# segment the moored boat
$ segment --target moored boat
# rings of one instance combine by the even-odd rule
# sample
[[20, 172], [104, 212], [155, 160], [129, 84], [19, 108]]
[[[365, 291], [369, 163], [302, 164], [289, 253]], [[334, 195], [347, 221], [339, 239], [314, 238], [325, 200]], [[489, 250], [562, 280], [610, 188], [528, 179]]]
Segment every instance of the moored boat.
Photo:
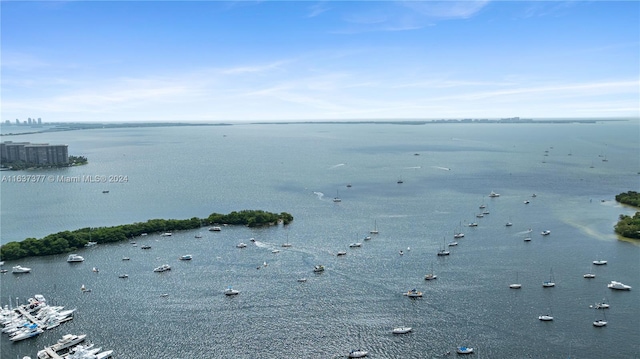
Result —
[[77, 254], [70, 254], [67, 259], [67, 262], [82, 262], [85, 260], [84, 257], [81, 256]]
[[608, 284], [608, 288], [616, 290], [630, 290], [632, 287], [628, 285], [626, 285], [620, 282], [616, 281], [612, 281]]
[[348, 355], [349, 358], [362, 358], [367, 356], [369, 352], [361, 349], [357, 349], [355, 350], [351, 350]]
[[456, 352], [459, 354], [470, 354], [474, 352], [474, 348], [464, 346], [460, 346], [456, 348]]
[[12, 273], [17, 273], [15, 274], [22, 273], [29, 273], [31, 270], [31, 268], [27, 267], [23, 267], [19, 265], [17, 265], [12, 267]]
[[412, 331], [412, 328], [410, 327], [395, 327], [397, 328], [393, 328], [392, 333], [395, 334], [404, 334], [408, 333]]

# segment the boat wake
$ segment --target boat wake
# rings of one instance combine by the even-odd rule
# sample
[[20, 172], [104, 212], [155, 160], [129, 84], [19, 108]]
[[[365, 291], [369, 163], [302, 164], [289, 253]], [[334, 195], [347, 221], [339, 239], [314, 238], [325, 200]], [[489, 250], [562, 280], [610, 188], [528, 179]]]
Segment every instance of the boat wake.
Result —
[[443, 170], [450, 171], [451, 169], [446, 167], [436, 166], [432, 166], [432, 168]]
[[339, 163], [341, 164], [337, 164], [330, 167], [330, 169], [334, 169], [345, 165], [345, 163]]
[[422, 167], [420, 166], [415, 166], [411, 167], [405, 167], [405, 169], [419, 169]]
[[314, 190], [313, 194], [317, 196], [317, 198], [321, 200], [324, 196], [325, 195], [321, 192], [315, 192]]

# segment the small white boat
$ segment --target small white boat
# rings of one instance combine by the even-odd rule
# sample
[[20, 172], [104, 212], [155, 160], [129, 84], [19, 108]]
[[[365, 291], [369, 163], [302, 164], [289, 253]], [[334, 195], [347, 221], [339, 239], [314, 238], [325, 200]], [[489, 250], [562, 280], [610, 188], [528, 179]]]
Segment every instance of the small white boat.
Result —
[[464, 233], [458, 232], [457, 231], [454, 235], [455, 240], [456, 239], [463, 238], [465, 236]]
[[299, 278], [297, 281], [302, 283], [307, 281], [307, 278]]
[[542, 315], [537, 318], [541, 321], [553, 321], [554, 317], [550, 315]]
[[531, 241], [531, 237], [530, 236], [526, 236], [524, 239], [525, 242], [530, 242]]
[[407, 291], [409, 292], [404, 293], [405, 296], [411, 297], [413, 298], [418, 297], [422, 297], [423, 295], [423, 293], [414, 288], [414, 289]]
[[365, 242], [366, 240], [370, 240], [371, 238], [371, 236], [365, 236], [364, 238]]
[[551, 231], [549, 230], [545, 230], [541, 232], [541, 235], [546, 236], [550, 235]]
[[190, 260], [192, 259], [192, 255], [188, 254], [184, 255], [183, 255], [178, 258], [181, 260]]
[[239, 248], [246, 248], [247, 246], [246, 244], [241, 242], [242, 243], [237, 244], [236, 247]]
[[224, 291], [224, 294], [228, 296], [237, 295], [240, 293], [239, 291], [230, 287]]
[[139, 248], [144, 249], [151, 249], [151, 246], [149, 245], [143, 245]]
[[369, 233], [372, 234], [378, 234], [379, 232], [377, 228], [377, 223], [378, 222], [374, 221], [374, 229], [370, 230]]
[[468, 227], [477, 227], [478, 225], [478, 223], [474, 222], [472, 222], [468, 224]]
[[347, 252], [345, 251], [339, 251], [338, 253], [337, 251], [337, 256], [343, 256], [347, 254]]
[[172, 236], [172, 233], [170, 232], [165, 232], [160, 235], [164, 237], [167, 236]]
[[128, 257], [123, 257], [122, 259], [123, 261], [127, 261], [131, 259]]
[[210, 231], [221, 231], [221, 227], [217, 226], [212, 226], [214, 227], [210, 227], [209, 230]]
[[528, 200], [524, 200], [523, 202], [524, 204], [528, 204], [531, 202]]
[[459, 354], [470, 354], [474, 352], [474, 348], [463, 346], [461, 346], [456, 348], [456, 352]]
[[273, 252], [271, 253], [276, 254], [280, 252], [280, 251], [281, 250], [275, 249], [271, 251]]
[[500, 195], [500, 194], [493, 191], [491, 191], [491, 194], [490, 192], [489, 197], [494, 198], [499, 197]]
[[605, 260], [594, 260], [592, 263], [595, 265], [606, 265], [607, 263], [607, 261]]
[[596, 276], [595, 274], [591, 273], [587, 273], [582, 276], [585, 278], [595, 278]]
[[292, 244], [290, 243], [284, 243], [280, 246], [285, 248], [292, 247]]
[[368, 355], [368, 351], [367, 351], [359, 349], [355, 350], [351, 350], [348, 355], [349, 358], [362, 358], [367, 356]]
[[204, 236], [200, 233], [199, 233], [194, 236], [194, 237], [200, 239], [198, 238], [202, 238]]
[[596, 327], [602, 327], [607, 325], [607, 321], [603, 320], [597, 320], [593, 322], [593, 325]]
[[24, 273], [29, 273], [31, 270], [31, 268], [27, 267], [23, 267], [19, 265], [17, 265], [12, 267], [12, 273], [17, 273], [15, 274]]
[[362, 243], [360, 242], [356, 242], [358, 243], [352, 243], [348, 246], [351, 248], [355, 248], [363, 246], [362, 245]]
[[550, 271], [550, 275], [549, 280], [543, 282], [542, 286], [545, 287], [554, 287], [555, 285], [555, 281], [554, 281], [552, 269]]
[[333, 202], [341, 202], [341, 198], [340, 200], [338, 193], [338, 191], [337, 189], [336, 197], [333, 198]]
[[450, 255], [450, 252], [444, 249], [442, 249], [438, 251], [437, 255], [440, 256], [445, 256]]
[[319, 273], [319, 272], [323, 272], [325, 269], [323, 265], [315, 265], [313, 269], [314, 272]]
[[458, 244], [458, 242], [457, 241], [453, 241], [449, 243], [448, 242], [448, 246], [457, 246]]
[[616, 281], [611, 281], [608, 285], [607, 284], [608, 288], [616, 290], [631, 290], [632, 287], [628, 285], [626, 285], [620, 282]]
[[88, 242], [83, 246], [87, 247], [91, 247], [97, 245], [98, 243], [94, 241], [90, 241]]
[[393, 328], [392, 333], [395, 334], [404, 334], [408, 333], [412, 331], [412, 328], [410, 327], [395, 327], [397, 328]]
[[100, 270], [96, 267], [93, 267], [92, 270], [92, 272], [98, 273], [99, 271]]
[[516, 273], [516, 282], [509, 285], [509, 288], [514, 289], [520, 289], [522, 285], [519, 283], [518, 278], [518, 273]]
[[164, 264], [160, 266], [155, 268], [153, 271], [156, 272], [164, 272], [172, 269], [171, 268], [168, 264]]
[[124, 279], [128, 278], [128, 274], [122, 274], [118, 276], [120, 277], [118, 278], [122, 278]]
[[506, 222], [505, 226], [507, 227], [511, 227], [513, 225], [512, 222]]

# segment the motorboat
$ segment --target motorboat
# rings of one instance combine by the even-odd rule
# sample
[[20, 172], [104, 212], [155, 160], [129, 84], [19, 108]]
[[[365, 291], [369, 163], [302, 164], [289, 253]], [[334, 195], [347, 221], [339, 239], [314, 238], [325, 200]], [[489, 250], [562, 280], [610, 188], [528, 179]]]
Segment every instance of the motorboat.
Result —
[[131, 259], [128, 257], [123, 257], [122, 259], [123, 261], [127, 261]]
[[144, 249], [151, 249], [151, 246], [149, 245], [143, 245], [139, 248]]
[[392, 333], [395, 334], [404, 334], [408, 333], [412, 331], [412, 328], [410, 327], [395, 327], [397, 328], [393, 328]]
[[82, 262], [85, 260], [84, 257], [81, 256], [76, 254], [70, 254], [67, 259], [67, 262]]
[[160, 235], [164, 237], [168, 236], [172, 236], [172, 232], [165, 232]]
[[88, 242], [83, 246], [87, 247], [91, 247], [94, 246], [98, 244], [98, 242], [94, 241], [90, 241]]
[[237, 295], [240, 293], [239, 291], [230, 287], [224, 291], [224, 294], [228, 296]]
[[528, 236], [524, 238], [525, 243], [526, 242], [530, 242], [531, 241], [531, 237], [529, 236]]
[[596, 276], [595, 274], [591, 273], [587, 273], [583, 275], [583, 278], [595, 278]]
[[531, 202], [528, 200], [524, 200], [523, 202], [524, 204], [528, 204]]
[[425, 280], [432, 280], [437, 279], [437, 275], [433, 273], [429, 273], [425, 275]]
[[95, 354], [95, 359], [102, 359], [111, 358], [112, 356], [113, 350], [110, 350], [106, 351]]
[[500, 195], [500, 194], [493, 191], [491, 191], [491, 194], [490, 192], [489, 197], [494, 198], [499, 197]]
[[303, 283], [307, 281], [307, 278], [299, 278], [297, 281], [301, 283]]
[[160, 266], [155, 268], [153, 271], [156, 272], [164, 272], [172, 269], [171, 268], [168, 264], [164, 264]]
[[326, 269], [325, 268], [323, 265], [315, 265], [313, 269], [313, 271], [317, 273], [322, 272]]
[[92, 272], [98, 273], [99, 271], [100, 270], [96, 267], [93, 267], [92, 270]]
[[203, 237], [204, 236], [200, 233], [199, 233], [194, 236], [194, 237], [198, 239]]
[[192, 259], [192, 255], [188, 254], [184, 255], [183, 255], [178, 258], [181, 260], [190, 260]]
[[245, 248], [248, 246], [244, 243], [242, 242], [238, 244], [235, 246], [238, 248]]
[[544, 321], [553, 321], [553, 316], [549, 315], [542, 315], [538, 317], [539, 320]]
[[15, 274], [22, 273], [29, 273], [31, 270], [31, 268], [25, 267], [19, 266], [21, 265], [17, 265], [12, 267], [12, 273], [17, 273]]
[[412, 297], [422, 297], [423, 295], [423, 293], [414, 288], [414, 289], [407, 291], [409, 292], [404, 293], [405, 296]]
[[550, 235], [551, 231], [549, 230], [545, 230], [541, 232], [541, 235], [546, 236]]
[[509, 288], [514, 289], [520, 289], [522, 285], [519, 283], [514, 283], [509, 285]]
[[369, 352], [361, 349], [357, 349], [355, 350], [351, 350], [348, 355], [349, 358], [362, 358], [367, 356]]
[[592, 263], [595, 265], [606, 265], [607, 263], [607, 261], [605, 260], [594, 260]]
[[507, 227], [511, 227], [513, 225], [512, 222], [506, 222], [505, 226]]
[[470, 354], [474, 352], [474, 348], [464, 346], [460, 346], [456, 348], [456, 352], [459, 354]]
[[51, 346], [51, 349], [56, 352], [72, 347], [81, 342], [85, 340], [86, 334], [79, 335], [71, 334], [65, 334], [62, 338], [58, 340], [55, 344]]
[[339, 251], [338, 253], [337, 251], [337, 256], [343, 256], [347, 254], [347, 252], [345, 251]]
[[616, 290], [630, 290], [632, 287], [628, 285], [626, 285], [620, 282], [616, 281], [611, 281], [608, 285], [607, 284], [608, 288]]
[[27, 327], [17, 332], [12, 336], [10, 338], [11, 341], [19, 341], [33, 337], [38, 335], [42, 333], [44, 331], [36, 324], [29, 324]]
[[468, 227], [477, 227], [478, 225], [478, 223], [474, 222], [472, 222], [468, 224]]
[[216, 226], [209, 228], [209, 231], [213, 231], [217, 232], [221, 231], [221, 227], [217, 226]]
[[128, 278], [128, 274], [123, 274], [119, 275], [119, 278], [125, 279]]
[[280, 252], [280, 251], [281, 250], [275, 249], [271, 251], [273, 252], [271, 253], [276, 254]]
[[465, 236], [464, 233], [458, 232], [457, 231], [454, 235], [455, 240], [456, 239], [463, 238]]
[[355, 248], [363, 246], [362, 245], [362, 243], [360, 242], [355, 242], [357, 243], [352, 243], [348, 246], [351, 248]]
[[285, 248], [292, 247], [292, 244], [290, 243], [284, 243], [280, 246]]

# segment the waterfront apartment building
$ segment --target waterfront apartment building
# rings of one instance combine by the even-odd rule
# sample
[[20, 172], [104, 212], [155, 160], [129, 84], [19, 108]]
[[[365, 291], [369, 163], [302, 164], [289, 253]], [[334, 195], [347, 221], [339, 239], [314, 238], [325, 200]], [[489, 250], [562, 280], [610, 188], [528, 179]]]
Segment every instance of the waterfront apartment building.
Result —
[[50, 145], [46, 143], [39, 144], [27, 142], [19, 142], [5, 141], [0, 144], [0, 161], [4, 163], [23, 162], [29, 164], [40, 165], [69, 164], [68, 151], [68, 145]]

